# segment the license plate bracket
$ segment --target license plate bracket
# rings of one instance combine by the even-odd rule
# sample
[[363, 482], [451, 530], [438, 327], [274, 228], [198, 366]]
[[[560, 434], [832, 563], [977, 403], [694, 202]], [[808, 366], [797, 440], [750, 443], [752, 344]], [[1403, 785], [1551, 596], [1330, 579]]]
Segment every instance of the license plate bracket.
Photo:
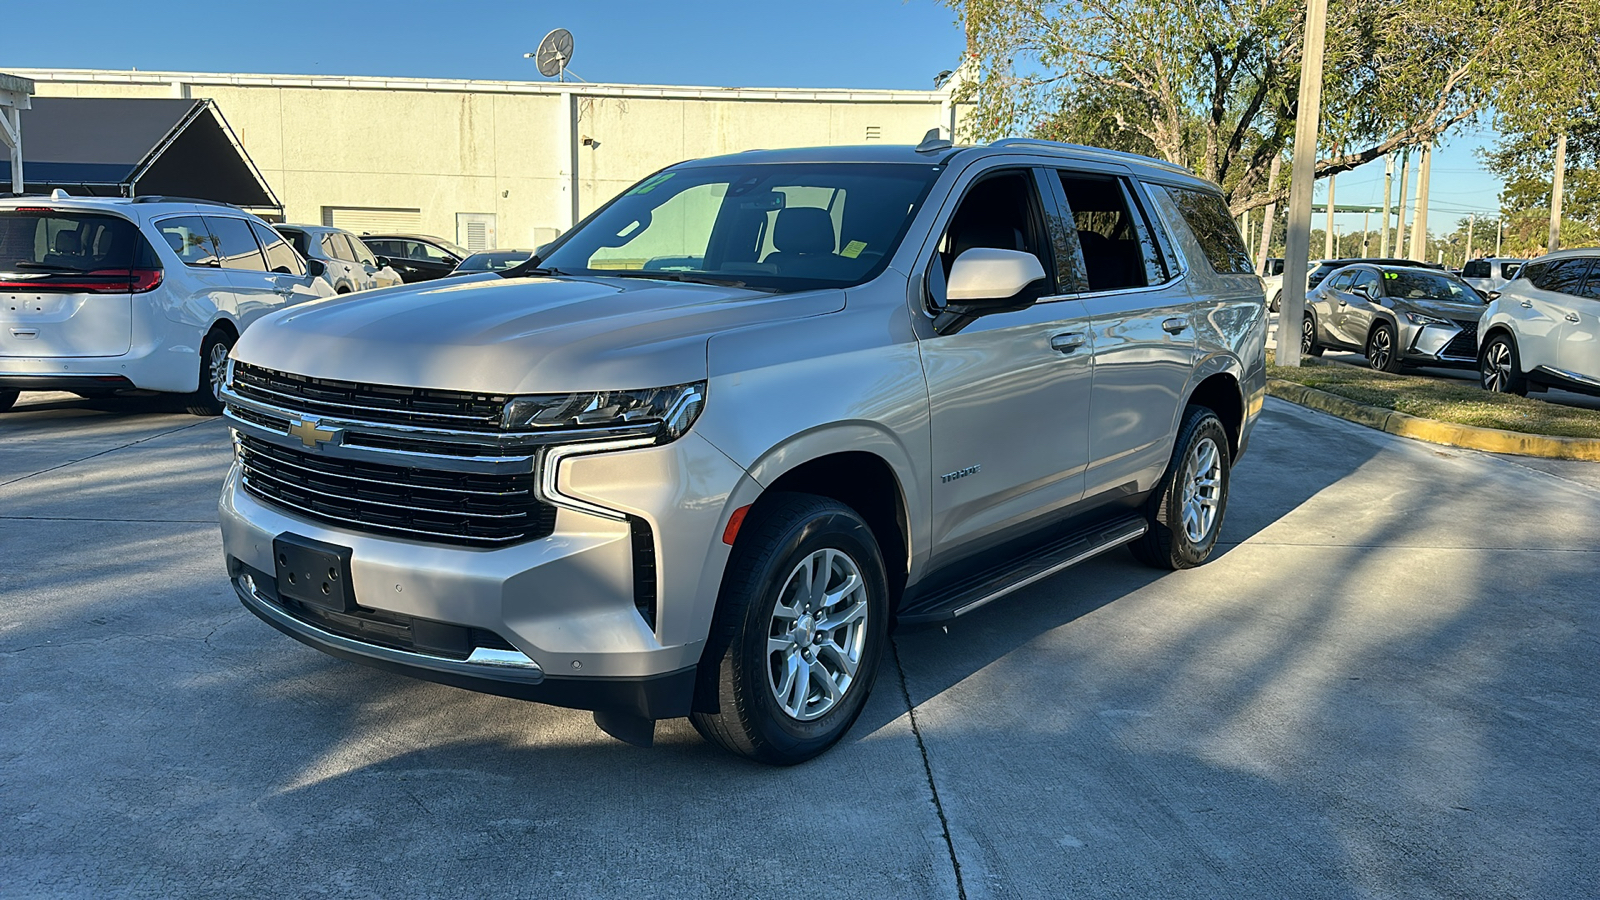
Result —
[[353, 612], [356, 606], [351, 577], [351, 548], [326, 543], [291, 533], [282, 533], [273, 540], [277, 592], [280, 596], [336, 612]]

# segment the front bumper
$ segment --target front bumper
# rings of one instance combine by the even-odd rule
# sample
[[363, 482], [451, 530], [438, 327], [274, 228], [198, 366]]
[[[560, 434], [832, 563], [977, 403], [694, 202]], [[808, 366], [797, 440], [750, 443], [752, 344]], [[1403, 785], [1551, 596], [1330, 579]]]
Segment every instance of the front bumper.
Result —
[[[728, 548], [719, 541], [731, 498], [755, 487], [747, 474], [693, 432], [673, 444], [567, 458], [558, 468], [561, 491], [650, 525], [656, 609], [654, 628], [641, 615], [637, 600], [638, 532], [631, 523], [558, 507], [553, 535], [493, 549], [451, 546], [363, 532], [314, 521], [254, 496], [243, 487], [241, 467], [234, 465], [225, 482], [218, 510], [229, 574], [245, 606], [278, 629], [330, 654], [432, 681], [558, 705], [662, 718], [686, 715]], [[438, 655], [391, 640], [370, 640], [349, 629], [329, 628], [310, 610], [276, 597], [273, 540], [285, 532], [350, 549], [350, 583], [359, 612], [402, 624], [415, 621], [493, 635], [505, 652]]]
[[1456, 324], [1438, 324], [1416, 325], [1401, 320], [1400, 345], [1406, 349], [1402, 358], [1409, 362], [1424, 363], [1429, 365], [1455, 367], [1475, 367], [1477, 363], [1476, 329], [1469, 331]]

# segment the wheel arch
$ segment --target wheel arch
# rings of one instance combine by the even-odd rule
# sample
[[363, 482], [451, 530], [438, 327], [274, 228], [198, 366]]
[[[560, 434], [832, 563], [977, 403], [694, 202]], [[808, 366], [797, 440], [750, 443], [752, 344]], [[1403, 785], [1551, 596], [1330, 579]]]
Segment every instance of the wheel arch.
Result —
[[876, 453], [862, 450], [844, 450], [809, 458], [784, 471], [768, 483], [753, 505], [758, 507], [763, 499], [777, 493], [803, 493], [827, 497], [850, 507], [865, 520], [880, 548], [890, 584], [891, 606], [897, 603], [907, 581], [911, 552], [910, 508], [901, 480], [888, 460]]
[[1185, 409], [1194, 405], [1203, 405], [1217, 414], [1228, 436], [1230, 456], [1237, 457], [1242, 436], [1246, 406], [1238, 374], [1230, 367], [1212, 366], [1209, 374], [1200, 373], [1198, 382], [1191, 389], [1178, 413], [1177, 421], [1181, 424]]

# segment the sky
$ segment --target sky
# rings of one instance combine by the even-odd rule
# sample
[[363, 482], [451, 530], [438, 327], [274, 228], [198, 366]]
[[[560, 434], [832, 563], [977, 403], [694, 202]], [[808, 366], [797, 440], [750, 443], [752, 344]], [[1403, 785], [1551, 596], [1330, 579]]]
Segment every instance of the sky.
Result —
[[[221, 3], [191, 8], [204, 14], [129, 15], [126, 0], [72, 2], [70, 23], [58, 4], [7, 2], [7, 32], [39, 38], [0, 44], [0, 72], [8, 67], [81, 68], [336, 75], [369, 75], [503, 80], [544, 80], [524, 57], [551, 28], [566, 27], [576, 37], [571, 71], [587, 81], [707, 86], [932, 89], [935, 75], [958, 64], [965, 41], [953, 10], [934, 0], [697, 0], [691, 3], [636, 0], [453, 3], [392, 0], [376, 4], [279, 0], [270, 4]], [[1431, 231], [1447, 231], [1468, 212], [1493, 213], [1500, 185], [1473, 154], [1493, 135], [1463, 132], [1450, 138], [1435, 154], [1429, 216]], [[1384, 166], [1380, 160], [1338, 178], [1335, 202], [1381, 204]], [[1337, 222], [1343, 231], [1361, 228], [1361, 215], [1343, 214]]]

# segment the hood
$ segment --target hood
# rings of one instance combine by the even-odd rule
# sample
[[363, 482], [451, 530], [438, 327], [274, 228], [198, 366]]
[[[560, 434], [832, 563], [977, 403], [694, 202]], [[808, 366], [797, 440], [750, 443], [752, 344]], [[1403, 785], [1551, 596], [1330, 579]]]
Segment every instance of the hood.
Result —
[[314, 301], [277, 311], [246, 328], [233, 353], [241, 361], [296, 374], [358, 382], [507, 394], [650, 388], [702, 380], [707, 376], [707, 341], [714, 333], [755, 323], [825, 314], [843, 308], [844, 293], [836, 290], [776, 295], [729, 287], [620, 278], [505, 278], [488, 274], [467, 280], [422, 283]]
[[1396, 306], [1405, 311], [1412, 311], [1425, 315], [1457, 321], [1478, 321], [1485, 308], [1485, 304], [1475, 302], [1463, 303], [1421, 298], [1414, 299], [1396, 299]]

